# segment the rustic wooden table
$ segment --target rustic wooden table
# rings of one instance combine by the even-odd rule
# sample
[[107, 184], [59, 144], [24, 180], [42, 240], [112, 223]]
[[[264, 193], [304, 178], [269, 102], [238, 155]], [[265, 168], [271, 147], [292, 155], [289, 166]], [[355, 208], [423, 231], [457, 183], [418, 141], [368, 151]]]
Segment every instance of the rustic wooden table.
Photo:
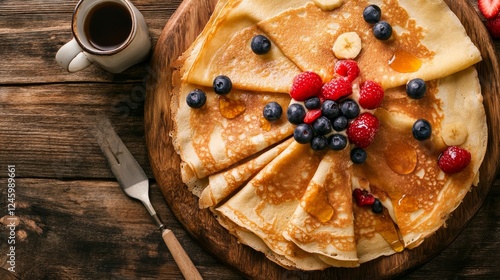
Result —
[[[108, 73], [95, 66], [77, 73], [67, 73], [56, 64], [54, 57], [57, 50], [72, 37], [70, 29], [72, 11], [78, 1], [36, 0], [2, 0], [0, 6], [0, 220], [0, 279], [133, 279], [142, 278], [165, 279], [183, 279], [181, 274], [142, 204], [125, 196], [111, 173], [99, 148], [90, 131], [93, 116], [99, 115], [109, 118], [119, 134], [151, 179], [151, 201], [168, 227], [172, 229], [205, 279], [242, 279], [239, 274], [200, 247], [184, 230], [170, 212], [154, 179], [148, 161], [144, 135], [143, 119], [146, 84], [149, 69], [147, 61], [116, 75]], [[496, 278], [500, 273], [500, 177], [498, 177], [482, 207], [469, 224], [452, 244], [430, 261], [403, 276], [408, 279], [433, 279]], [[182, 0], [131, 0], [145, 16], [154, 45], [163, 28]], [[8, 189], [15, 190], [15, 208], [9, 206]], [[15, 228], [10, 226], [10, 211], [20, 219]], [[15, 175], [15, 186], [8, 187], [9, 173]], [[495, 41], [496, 49], [500, 52], [500, 41]]]

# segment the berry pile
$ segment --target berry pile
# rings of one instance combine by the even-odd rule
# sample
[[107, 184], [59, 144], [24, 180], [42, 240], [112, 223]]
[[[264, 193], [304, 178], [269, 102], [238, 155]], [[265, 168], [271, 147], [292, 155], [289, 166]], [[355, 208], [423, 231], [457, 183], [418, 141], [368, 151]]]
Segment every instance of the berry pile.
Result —
[[349, 142], [357, 146], [351, 154], [352, 162], [361, 163], [366, 159], [366, 152], [362, 149], [367, 147], [372, 142], [379, 127], [379, 121], [377, 117], [368, 111], [362, 113], [362, 110], [371, 110], [380, 106], [384, 97], [384, 91], [378, 83], [368, 80], [364, 81], [359, 84], [359, 97], [357, 102], [351, 97], [353, 93], [353, 83], [359, 83], [360, 70], [355, 60], [340, 60], [334, 65], [335, 77], [324, 84], [319, 75], [309, 71], [303, 72], [295, 77], [291, 88], [290, 95], [295, 101], [287, 108], [287, 118], [290, 123], [297, 125], [294, 132], [294, 138], [298, 143], [305, 144], [309, 143], [314, 150], [322, 150], [328, 148], [335, 150], [343, 150]]

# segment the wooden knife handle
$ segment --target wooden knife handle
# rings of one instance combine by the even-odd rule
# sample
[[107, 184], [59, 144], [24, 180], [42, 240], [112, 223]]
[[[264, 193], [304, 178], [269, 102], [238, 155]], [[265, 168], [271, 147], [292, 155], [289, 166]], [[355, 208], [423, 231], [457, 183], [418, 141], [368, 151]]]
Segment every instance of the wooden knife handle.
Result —
[[168, 229], [165, 229], [162, 234], [163, 239], [174, 259], [186, 280], [201, 280], [203, 279], [197, 269], [194, 265], [189, 257], [177, 239], [172, 231]]

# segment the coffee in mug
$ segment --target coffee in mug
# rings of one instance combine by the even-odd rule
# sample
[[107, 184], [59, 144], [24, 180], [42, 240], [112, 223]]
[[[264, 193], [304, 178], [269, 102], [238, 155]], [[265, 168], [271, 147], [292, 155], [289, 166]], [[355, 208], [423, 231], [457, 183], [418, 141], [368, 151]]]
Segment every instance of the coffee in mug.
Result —
[[107, 71], [118, 73], [145, 59], [149, 53], [151, 45], [148, 29], [142, 15], [130, 1], [126, 0], [80, 0], [75, 9], [72, 20], [73, 39], [60, 48], [56, 55], [56, 60], [62, 67], [71, 72], [81, 71], [93, 63], [98, 64]]
[[130, 14], [124, 6], [114, 2], [105, 2], [96, 5], [90, 10], [88, 16], [86, 17], [84, 30], [86, 35], [90, 42], [95, 48], [103, 50], [112, 50], [117, 48], [125, 42], [130, 35], [132, 30], [132, 19]]

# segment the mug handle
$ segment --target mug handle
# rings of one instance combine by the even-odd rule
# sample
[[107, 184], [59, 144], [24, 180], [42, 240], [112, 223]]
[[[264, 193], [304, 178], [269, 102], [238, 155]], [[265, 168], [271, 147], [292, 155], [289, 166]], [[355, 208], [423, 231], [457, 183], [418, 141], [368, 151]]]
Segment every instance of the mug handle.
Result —
[[73, 39], [61, 47], [56, 54], [55, 58], [57, 62], [61, 67], [70, 72], [76, 72], [84, 69], [91, 65], [92, 63], [83, 52], [83, 49], [79, 45], [74, 38]]

